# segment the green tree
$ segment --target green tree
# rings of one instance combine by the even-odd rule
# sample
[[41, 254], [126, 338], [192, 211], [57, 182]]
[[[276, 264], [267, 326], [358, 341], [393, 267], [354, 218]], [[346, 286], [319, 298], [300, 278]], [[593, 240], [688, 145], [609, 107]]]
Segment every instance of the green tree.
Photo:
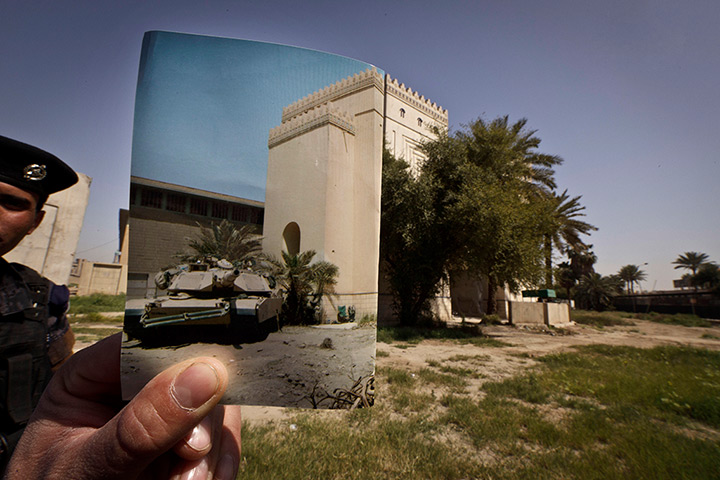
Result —
[[677, 266], [673, 267], [676, 269], [684, 269], [691, 270], [693, 276], [696, 274], [699, 267], [707, 262], [709, 258], [708, 254], [696, 252], [686, 252], [683, 254], [679, 255], [677, 259], [671, 262]]
[[445, 176], [434, 176], [422, 169], [417, 176], [412, 176], [408, 163], [396, 158], [386, 150], [383, 155], [382, 205], [380, 254], [382, 261], [381, 273], [387, 281], [393, 300], [394, 312], [402, 325], [412, 325], [421, 319], [430, 317], [430, 300], [437, 292], [441, 281], [446, 274], [450, 258], [457, 251], [460, 240], [459, 236], [446, 234], [456, 229], [447, 209], [454, 201], [451, 197], [461, 181], [458, 170], [461, 156], [452, 150], [458, 147], [451, 142], [433, 145], [435, 156], [449, 166]]
[[413, 324], [428, 312], [429, 301], [437, 291], [441, 281], [449, 271], [466, 271], [487, 276], [489, 285], [488, 314], [495, 311], [495, 292], [498, 287], [506, 286], [515, 291], [525, 284], [537, 284], [542, 277], [543, 260], [542, 237], [543, 206], [542, 201], [555, 186], [552, 167], [562, 162], [558, 157], [536, 152], [540, 141], [533, 131], [526, 129], [527, 120], [523, 119], [511, 125], [506, 116], [490, 121], [478, 119], [452, 135], [438, 131], [436, 140], [425, 143], [422, 148], [426, 159], [415, 176], [410, 173], [406, 163], [386, 153], [384, 157], [381, 233], [381, 256], [386, 277], [392, 293], [396, 313], [402, 324]]
[[628, 292], [634, 295], [634, 284], [638, 282], [646, 280], [646, 274], [639, 266], [630, 264], [631, 265], [626, 265], [620, 268], [618, 275], [625, 283]]
[[311, 262], [317, 252], [309, 250], [295, 254], [290, 254], [283, 251], [281, 260], [268, 255], [267, 261], [269, 273], [276, 279], [283, 292], [284, 300], [282, 309], [283, 323], [293, 325], [304, 325], [318, 323], [322, 318], [322, 297], [334, 295], [339, 271], [338, 267], [330, 262], [324, 261]]
[[188, 246], [193, 252], [178, 255], [182, 261], [187, 262], [205, 261], [211, 258], [224, 259], [232, 263], [237, 267], [245, 267], [253, 263], [261, 256], [262, 248], [262, 237], [257, 234], [254, 226], [246, 225], [238, 227], [227, 220], [222, 220], [220, 224], [213, 223], [210, 227], [202, 227], [197, 238], [188, 239]]
[[623, 287], [623, 280], [616, 275], [604, 276], [593, 272], [583, 276], [577, 286], [576, 293], [576, 299], [580, 308], [601, 311], [606, 309], [611, 305], [613, 296], [621, 292]]
[[696, 288], [713, 289], [718, 289], [720, 286], [720, 267], [714, 263], [704, 263], [698, 267], [697, 272], [690, 277], [690, 284]]
[[545, 260], [545, 286], [550, 289], [553, 283], [552, 274], [552, 253], [554, 248], [561, 252], [572, 250], [578, 251], [586, 248], [579, 235], [587, 235], [598, 228], [578, 218], [585, 216], [585, 207], [579, 204], [582, 196], [570, 197], [565, 190], [559, 195], [551, 193], [547, 200], [548, 211], [546, 217], [546, 232], [544, 238]]

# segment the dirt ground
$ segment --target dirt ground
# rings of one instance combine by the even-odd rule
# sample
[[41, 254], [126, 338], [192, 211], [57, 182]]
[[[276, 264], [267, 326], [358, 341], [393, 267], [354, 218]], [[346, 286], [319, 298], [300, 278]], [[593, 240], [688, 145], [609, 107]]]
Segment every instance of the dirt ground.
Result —
[[[391, 344], [377, 343], [378, 356], [377, 363], [379, 369], [390, 367], [412, 371], [428, 367], [428, 361], [441, 362], [453, 358], [454, 365], [464, 364], [468, 368], [476, 368], [483, 374], [482, 378], [470, 379], [470, 390], [479, 390], [483, 382], [500, 380], [520, 373], [536, 363], [534, 357], [566, 351], [580, 345], [599, 344], [620, 345], [647, 348], [662, 345], [683, 345], [716, 350], [720, 350], [720, 326], [709, 328], [674, 326], [633, 319], [635, 325], [607, 327], [602, 329], [581, 325], [572, 324], [554, 331], [527, 327], [517, 327], [505, 325], [483, 327], [483, 334], [511, 345], [504, 347], [481, 347], [469, 344], [460, 344], [450, 341], [427, 340], [413, 346], [397, 343]], [[285, 419], [295, 411], [280, 408], [253, 406], [243, 407], [244, 418], [252, 424]], [[378, 396], [375, 402], [382, 402], [382, 397]], [[459, 358], [465, 359], [457, 363]]]
[[267, 405], [311, 408], [314, 401], [320, 401], [326, 393], [333, 393], [337, 388], [349, 390], [358, 378], [371, 376], [374, 372], [376, 330], [373, 325], [363, 326], [350, 323], [346, 324], [310, 326], [286, 326], [279, 332], [274, 332], [261, 342], [244, 344], [237, 348], [230, 345], [195, 343], [172, 347], [146, 349], [137, 341], [127, 341], [123, 343], [122, 356], [123, 396], [128, 398], [135, 394], [152, 377], [167, 367], [182, 360], [199, 356], [213, 356], [224, 362], [231, 376], [229, 386], [222, 403], [249, 405]]

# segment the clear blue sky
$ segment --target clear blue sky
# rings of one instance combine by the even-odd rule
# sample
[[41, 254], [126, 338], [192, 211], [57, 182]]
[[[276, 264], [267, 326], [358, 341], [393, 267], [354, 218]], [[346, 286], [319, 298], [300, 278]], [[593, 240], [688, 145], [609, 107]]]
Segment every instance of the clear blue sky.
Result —
[[374, 64], [448, 110], [453, 128], [482, 115], [489, 118], [507, 114], [514, 120], [525, 116], [542, 139], [541, 150], [566, 159], [557, 172], [558, 188], [583, 197], [589, 221], [600, 228], [587, 240], [595, 246], [600, 274], [615, 273], [624, 263], [644, 264], [649, 277], [642, 287], [669, 288], [680, 273], [669, 263], [684, 251], [702, 251], [720, 263], [720, 136], [718, 130], [720, 59], [720, 4], [716, 1], [555, 1], [450, 2], [232, 1], [125, 1], [121, 2], [0, 0], [0, 133], [42, 146], [93, 178], [92, 192], [78, 253], [81, 257], [109, 261], [117, 245], [118, 209], [127, 206], [134, 101], [143, 32], [165, 30], [275, 42], [331, 52]]
[[268, 132], [281, 123], [283, 107], [338, 81], [371, 68], [369, 64], [344, 57], [317, 51], [262, 42], [154, 31], [147, 34], [143, 47], [136, 100], [131, 171], [132, 175], [241, 197], [264, 202], [268, 159]]

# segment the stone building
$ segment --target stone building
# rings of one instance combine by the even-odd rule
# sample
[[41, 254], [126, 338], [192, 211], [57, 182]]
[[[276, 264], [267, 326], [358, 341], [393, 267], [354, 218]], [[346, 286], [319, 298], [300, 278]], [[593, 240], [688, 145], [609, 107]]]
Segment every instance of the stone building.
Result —
[[26, 237], [10, 252], [3, 257], [8, 261], [20, 263], [30, 267], [57, 284], [67, 284], [69, 279], [89, 198], [90, 188], [92, 179], [88, 176], [78, 172], [78, 182], [70, 188], [50, 195], [43, 208], [45, 215], [44, 219], [35, 231]]
[[309, 250], [317, 251], [316, 260], [330, 261], [340, 268], [334, 304], [325, 303], [326, 312], [331, 315], [337, 305], [354, 305], [358, 316], [378, 314], [378, 282], [380, 227], [380, 206], [383, 141], [398, 156], [406, 159], [415, 166], [424, 159], [418, 148], [420, 142], [431, 137], [431, 125], [447, 128], [447, 111], [387, 76], [383, 76], [373, 68], [341, 80], [299, 100], [283, 109], [280, 125], [270, 131], [268, 141], [269, 153], [262, 249], [278, 257], [283, 250], [293, 253]]
[[[128, 298], [151, 297], [155, 294], [156, 287], [153, 280], [156, 273], [179, 262], [177, 254], [186, 250], [187, 239], [197, 237], [203, 227], [226, 220], [240, 226], [249, 224], [255, 226], [259, 235], [263, 222], [263, 203], [238, 197], [132, 176], [131, 180], [129, 217], [126, 224], [131, 254], [122, 253], [122, 258], [127, 259], [128, 270], [127, 289]], [[123, 223], [121, 214], [121, 229]]]

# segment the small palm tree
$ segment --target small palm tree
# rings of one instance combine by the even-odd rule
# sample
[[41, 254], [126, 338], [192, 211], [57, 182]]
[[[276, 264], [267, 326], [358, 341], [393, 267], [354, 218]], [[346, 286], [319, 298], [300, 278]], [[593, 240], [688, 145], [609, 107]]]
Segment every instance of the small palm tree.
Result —
[[697, 272], [698, 268], [702, 265], [708, 262], [709, 257], [706, 253], [692, 252], [686, 252], [683, 254], [678, 256], [678, 257], [675, 261], [671, 262], [676, 265], [674, 268], [679, 270], [681, 268], [691, 270], [693, 277]]
[[612, 297], [622, 290], [622, 281], [617, 275], [604, 276], [593, 272], [582, 277], [576, 289], [576, 298], [582, 308], [600, 311], [605, 310], [612, 302]]
[[262, 237], [255, 233], [255, 227], [250, 225], [238, 227], [227, 220], [223, 220], [219, 225], [214, 223], [209, 227], [202, 227], [198, 238], [188, 239], [188, 246], [193, 252], [178, 255], [183, 262], [205, 261], [210, 258], [225, 259], [232, 263], [237, 267], [244, 267], [255, 262], [261, 256], [262, 248]]
[[334, 295], [339, 271], [338, 267], [330, 262], [322, 261], [311, 263], [316, 253], [313, 249], [295, 254], [290, 254], [286, 251], [282, 251], [282, 261], [268, 255], [269, 273], [274, 276], [284, 293], [283, 313], [285, 324], [297, 325], [317, 323], [322, 318], [322, 297]]
[[596, 227], [578, 218], [584, 216], [585, 207], [578, 203], [582, 196], [570, 197], [565, 189], [561, 195], [553, 193], [548, 198], [549, 211], [547, 221], [547, 232], [544, 237], [545, 259], [545, 281], [547, 289], [552, 286], [552, 255], [553, 247], [560, 251], [581, 250], [588, 247], [580, 240], [580, 235], [589, 235]]
[[634, 284], [638, 282], [646, 280], [646, 273], [641, 270], [639, 266], [630, 264], [629, 265], [622, 266], [617, 275], [625, 282], [628, 293], [634, 294]]

